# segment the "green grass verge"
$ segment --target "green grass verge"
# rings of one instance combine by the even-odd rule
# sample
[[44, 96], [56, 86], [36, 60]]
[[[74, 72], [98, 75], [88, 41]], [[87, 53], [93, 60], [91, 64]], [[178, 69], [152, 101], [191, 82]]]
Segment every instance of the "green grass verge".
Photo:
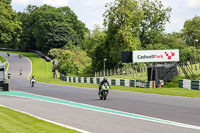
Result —
[[0, 132], [3, 133], [80, 133], [77, 131], [69, 129], [41, 120], [30, 116], [26, 114], [22, 113], [0, 106]]
[[[2, 63], [6, 62], [6, 59], [1, 56], [0, 55], [0, 60]], [[5, 66], [5, 71], [6, 71], [8, 67], [8, 63], [6, 63]]]
[[[63, 81], [59, 79], [54, 79], [53, 77], [52, 68], [52, 64], [51, 62], [47, 62], [34, 53], [18, 52], [11, 52], [9, 53], [21, 54], [24, 56], [29, 57], [32, 62], [33, 72], [32, 70], [32, 75], [36, 76], [37, 80], [37, 81], [54, 84], [63, 85], [80, 87], [91, 88], [98, 88], [98, 85], [96, 84], [82, 83], [75, 83]], [[173, 82], [169, 83], [163, 88], [155, 88], [151, 89], [141, 88], [137, 88], [121, 86], [111, 86], [111, 90], [117, 90], [133, 92], [150, 93], [154, 94], [171, 95], [177, 96], [194, 97], [200, 97], [200, 91], [196, 90], [190, 90], [176, 87], [178, 86], [178, 79], [182, 77], [178, 77], [174, 79]], [[5, 50], [4, 52], [6, 52]]]
[[200, 98], [200, 91], [196, 90], [190, 90], [182, 88], [154, 88], [148, 89], [150, 88], [146, 89], [148, 88], [136, 88], [128, 87], [116, 86], [112, 86], [111, 90], [112, 89], [116, 90], [129, 91], [135, 92], [148, 93], [154, 94], [169, 95], [177, 96], [192, 97], [196, 97]]

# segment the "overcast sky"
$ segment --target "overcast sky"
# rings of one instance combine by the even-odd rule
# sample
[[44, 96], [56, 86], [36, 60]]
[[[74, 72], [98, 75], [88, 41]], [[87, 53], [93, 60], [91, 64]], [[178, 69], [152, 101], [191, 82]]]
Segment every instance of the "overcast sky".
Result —
[[[64, 6], [68, 6], [75, 12], [79, 19], [87, 25], [85, 26], [91, 30], [94, 29], [94, 24], [102, 25], [103, 21], [103, 19], [102, 15], [105, 11], [105, 4], [109, 2], [113, 2], [115, 0], [12, 0], [12, 6], [14, 10], [19, 11], [24, 11], [24, 10], [27, 6], [29, 4], [40, 6], [44, 4], [52, 5], [53, 6], [57, 7]], [[170, 18], [171, 23], [167, 24], [166, 27], [166, 31], [169, 33], [174, 32], [172, 31], [179, 32], [183, 27], [184, 21], [193, 18], [195, 15], [200, 16], [200, 0], [161, 0], [165, 6], [169, 6], [172, 7], [171, 20]]]

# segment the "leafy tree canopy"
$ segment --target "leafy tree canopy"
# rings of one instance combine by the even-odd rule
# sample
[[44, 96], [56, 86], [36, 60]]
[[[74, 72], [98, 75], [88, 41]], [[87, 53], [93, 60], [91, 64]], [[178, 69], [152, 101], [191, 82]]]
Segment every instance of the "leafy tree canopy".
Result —
[[82, 22], [77, 19], [77, 17], [73, 11], [71, 11], [69, 7], [65, 7], [57, 8], [46, 5], [44, 5], [40, 7], [32, 6], [28, 6], [27, 11], [27, 12], [20, 14], [27, 17], [26, 18], [25, 20], [24, 17], [20, 17], [22, 22], [23, 22], [23, 30], [24, 32], [22, 38], [23, 42], [25, 39], [25, 43], [26, 47], [33, 49], [37, 49], [46, 52], [52, 48], [60, 48], [66, 45], [73, 43], [73, 45], [80, 46], [80, 47], [83, 45], [84, 35], [88, 30]]
[[154, 39], [162, 34], [165, 30], [165, 28], [164, 28], [166, 23], [169, 22], [170, 14], [170, 13], [172, 9], [169, 7], [165, 7], [162, 3], [161, 1], [157, 0], [153, 1], [149, 0], [139, 0], [140, 5], [140, 9], [143, 11], [144, 15], [143, 19], [140, 22], [140, 30], [139, 35], [142, 46], [142, 47], [146, 47], [147, 44], [152, 44], [154, 43]]
[[200, 44], [200, 16], [195, 16], [195, 17], [189, 20], [185, 21], [184, 26], [182, 30], [182, 32], [183, 38], [188, 45], [193, 46], [194, 46], [194, 43], [195, 40], [198, 40], [198, 42], [195, 42], [197, 45], [195, 46], [199, 46], [198, 44]]
[[9, 0], [1, 0], [0, 3], [0, 45], [4, 45], [6, 47], [14, 47], [11, 45], [15, 42], [19, 41], [19, 36], [21, 32], [21, 24], [19, 20], [18, 22], [18, 18], [16, 12], [14, 11], [13, 10], [11, 6], [11, 1]]
[[58, 68], [57, 68], [61, 73], [72, 76], [83, 76], [88, 75], [88, 71], [90, 71], [91, 62], [91, 58], [88, 57], [85, 51], [80, 50], [76, 49], [75, 50], [59, 49], [51, 49], [48, 54], [53, 58], [57, 59], [59, 63], [58, 64]]
[[142, 48], [144, 48], [149, 44], [155, 44], [154, 40], [163, 33], [165, 24], [169, 21], [170, 14], [171, 8], [167, 7], [166, 9], [161, 2], [157, 0], [153, 1], [147, 0], [115, 0], [114, 2], [106, 5], [107, 9], [104, 14], [104, 25], [107, 30], [106, 34], [107, 34], [106, 42], [104, 46], [105, 52], [106, 58], [110, 58], [111, 62], [110, 66], [117, 66], [120, 62], [120, 55], [121, 51], [130, 51]]
[[139, 9], [138, 2], [134, 0], [116, 0], [114, 1], [116, 2], [107, 4], [106, 7], [108, 8], [104, 14], [104, 25], [107, 29], [107, 40], [106, 47], [105, 47], [107, 51], [107, 58], [112, 57], [111, 59], [113, 63], [118, 63], [120, 60], [120, 55], [121, 51], [128, 50], [132, 50], [137, 49], [140, 44], [139, 35], [139, 24], [143, 17], [143, 11]]

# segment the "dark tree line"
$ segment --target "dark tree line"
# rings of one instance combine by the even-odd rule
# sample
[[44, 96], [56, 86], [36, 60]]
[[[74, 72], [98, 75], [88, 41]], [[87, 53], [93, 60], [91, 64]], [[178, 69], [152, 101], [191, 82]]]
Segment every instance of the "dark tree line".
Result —
[[85, 24], [80, 21], [77, 17], [75, 13], [68, 7], [63, 7], [57, 8], [46, 5], [40, 6], [42, 7], [33, 6], [29, 5], [26, 10], [26, 11], [22, 13], [20, 12], [18, 13], [19, 19], [22, 23], [22, 29], [23, 33], [21, 35], [20, 48], [23, 49], [33, 49], [40, 50], [47, 53], [50, 49], [55, 48], [61, 48], [64, 46], [71, 45], [75, 45], [81, 47], [83, 46], [84, 39], [84, 35], [88, 32], [88, 30], [85, 26]]

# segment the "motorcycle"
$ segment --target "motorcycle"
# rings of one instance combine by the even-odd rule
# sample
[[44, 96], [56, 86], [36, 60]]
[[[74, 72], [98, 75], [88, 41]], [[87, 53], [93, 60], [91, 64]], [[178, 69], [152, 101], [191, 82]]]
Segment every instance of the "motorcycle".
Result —
[[19, 53], [19, 57], [21, 60], [22, 57]]
[[31, 81], [31, 87], [34, 87], [36, 81], [33, 79]]
[[105, 83], [101, 86], [101, 90], [99, 94], [100, 100], [104, 100], [102, 99], [106, 100], [108, 94], [110, 89], [110, 86], [106, 83]]

